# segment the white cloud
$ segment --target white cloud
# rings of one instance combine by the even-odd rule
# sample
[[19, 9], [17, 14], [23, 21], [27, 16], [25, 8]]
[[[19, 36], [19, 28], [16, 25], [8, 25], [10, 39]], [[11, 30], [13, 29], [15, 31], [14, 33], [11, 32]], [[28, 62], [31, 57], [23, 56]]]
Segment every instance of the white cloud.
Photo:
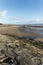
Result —
[[7, 13], [7, 10], [4, 10], [0, 12], [0, 17], [5, 17]]
[[13, 18], [9, 18], [10, 21], [29, 21], [29, 19], [23, 18], [19, 18], [15, 17]]
[[21, 19], [19, 18], [14, 18], [11, 20], [16, 20], [17, 21]]
[[43, 24], [43, 19], [33, 19], [29, 21], [27, 22], [30, 22], [32, 24]]

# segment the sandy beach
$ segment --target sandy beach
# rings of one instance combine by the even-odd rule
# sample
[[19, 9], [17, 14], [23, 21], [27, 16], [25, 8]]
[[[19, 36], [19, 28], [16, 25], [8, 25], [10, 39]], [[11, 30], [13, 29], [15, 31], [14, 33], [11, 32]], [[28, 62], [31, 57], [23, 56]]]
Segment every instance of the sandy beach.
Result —
[[40, 36], [37, 34], [29, 32], [25, 32], [24, 30], [24, 32], [20, 30], [19, 29], [20, 26], [7, 26], [9, 27], [5, 26], [6, 27], [2, 26], [0, 28], [0, 33], [3, 34], [7, 34], [14, 35], [22, 37], [22, 36], [26, 37], [24, 36]]

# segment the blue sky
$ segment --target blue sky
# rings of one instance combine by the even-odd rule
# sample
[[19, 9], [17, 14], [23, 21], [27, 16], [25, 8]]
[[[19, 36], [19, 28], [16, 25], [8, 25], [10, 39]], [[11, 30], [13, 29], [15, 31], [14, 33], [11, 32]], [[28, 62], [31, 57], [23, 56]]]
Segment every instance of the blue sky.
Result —
[[4, 23], [7, 24], [5, 23], [10, 24], [42, 24], [43, 22], [43, 0], [0, 0], [0, 23]]

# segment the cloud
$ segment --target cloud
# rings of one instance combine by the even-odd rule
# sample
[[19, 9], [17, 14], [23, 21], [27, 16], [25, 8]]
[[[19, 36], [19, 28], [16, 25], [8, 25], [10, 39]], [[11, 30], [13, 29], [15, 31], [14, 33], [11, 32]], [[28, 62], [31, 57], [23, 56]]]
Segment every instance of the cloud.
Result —
[[33, 19], [27, 22], [30, 22], [30, 24], [42, 24], [43, 23], [43, 19]]
[[9, 18], [9, 21], [15, 21], [13, 22], [18, 21], [23, 21], [29, 23], [27, 22], [31, 23], [33, 22], [34, 23], [39, 23], [43, 22], [43, 19], [33, 19], [23, 18], [19, 18], [15, 17], [13, 18]]
[[22, 19], [20, 18], [9, 18], [9, 20], [14, 21], [20, 21]]
[[0, 12], [0, 17], [5, 17], [7, 13], [7, 10], [4, 10]]
[[10, 21], [29, 21], [29, 19], [23, 18], [19, 18], [15, 17], [13, 18], [9, 18]]
[[16, 20], [17, 21], [21, 19], [19, 18], [12, 18], [12, 20]]

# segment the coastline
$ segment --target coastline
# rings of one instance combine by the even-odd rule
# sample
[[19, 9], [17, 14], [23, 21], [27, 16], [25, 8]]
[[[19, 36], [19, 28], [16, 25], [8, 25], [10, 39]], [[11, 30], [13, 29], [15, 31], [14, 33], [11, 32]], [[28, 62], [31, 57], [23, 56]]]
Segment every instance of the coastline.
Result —
[[[1, 26], [0, 29], [0, 34], [9, 35], [21, 37], [31, 38], [35, 40], [35, 41], [39, 41], [43, 42], [43, 38], [40, 37], [41, 35], [34, 33], [33, 33], [35, 30], [32, 32], [26, 32], [19, 29], [21, 27], [19, 26], [4, 26], [6, 27]], [[30, 28], [27, 29], [32, 30]]]

